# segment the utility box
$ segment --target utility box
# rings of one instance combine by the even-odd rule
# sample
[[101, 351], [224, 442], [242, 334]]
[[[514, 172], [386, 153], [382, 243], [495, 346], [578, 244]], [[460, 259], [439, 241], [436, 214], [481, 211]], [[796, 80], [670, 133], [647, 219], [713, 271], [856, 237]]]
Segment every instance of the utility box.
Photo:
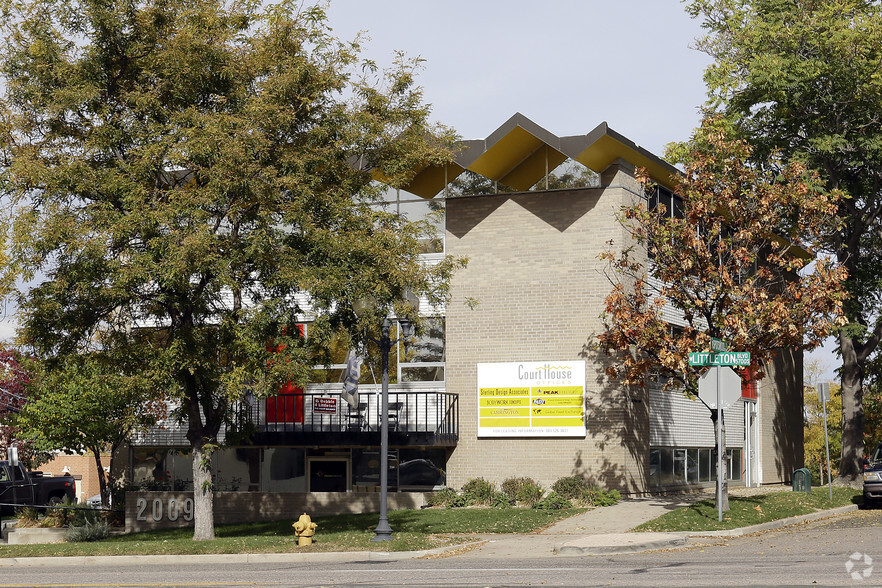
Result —
[[793, 491], [811, 492], [812, 485], [811, 478], [811, 474], [809, 470], [805, 468], [801, 468], [793, 471], [792, 482]]

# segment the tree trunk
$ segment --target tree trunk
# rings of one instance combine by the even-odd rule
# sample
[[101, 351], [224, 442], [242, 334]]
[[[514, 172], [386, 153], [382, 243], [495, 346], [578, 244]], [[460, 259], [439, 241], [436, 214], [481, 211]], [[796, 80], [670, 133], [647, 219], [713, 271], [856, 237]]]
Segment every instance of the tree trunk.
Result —
[[864, 373], [863, 364], [864, 354], [859, 343], [849, 336], [840, 332], [839, 339], [842, 362], [841, 378], [842, 418], [841, 454], [839, 480], [848, 483], [854, 483], [862, 478], [862, 461], [864, 453], [863, 433], [864, 429], [864, 413], [862, 403], [862, 384]]
[[211, 462], [213, 446], [204, 439], [200, 442], [193, 444], [192, 460], [193, 468], [194, 506], [194, 533], [193, 540], [215, 540], [213, 513], [213, 503], [214, 493]]
[[98, 475], [99, 491], [101, 499], [102, 508], [110, 508], [109, 499], [109, 490], [101, 458], [100, 449], [94, 449], [92, 450]]
[[[726, 434], [724, 414], [724, 410], [711, 410], [711, 419], [714, 426], [714, 437], [718, 448], [722, 456], [722, 460], [717, 459], [715, 465], [718, 480], [722, 480], [719, 486], [719, 491], [716, 496], [716, 506], [724, 512], [730, 511], [728, 492], [727, 457], [725, 440]], [[719, 436], [716, 424], [717, 414], [721, 418]], [[722, 466], [722, 471], [719, 470]]]

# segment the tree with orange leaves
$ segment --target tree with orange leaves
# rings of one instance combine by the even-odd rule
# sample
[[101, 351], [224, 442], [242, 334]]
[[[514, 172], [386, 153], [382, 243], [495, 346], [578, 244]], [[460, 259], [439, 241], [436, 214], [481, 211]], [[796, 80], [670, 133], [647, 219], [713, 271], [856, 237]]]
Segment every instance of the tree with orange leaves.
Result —
[[[606, 375], [629, 385], [644, 385], [649, 372], [662, 376], [666, 390], [678, 389], [696, 395], [698, 378], [705, 368], [688, 365], [688, 353], [710, 351], [710, 338], [724, 339], [733, 350], [750, 352], [757, 379], [764, 377], [760, 366], [782, 348], [813, 349], [842, 323], [845, 270], [826, 257], [814, 259], [810, 252], [822, 235], [834, 229], [839, 193], [825, 191], [817, 176], [798, 164], [775, 160], [762, 170], [748, 163], [752, 148], [744, 141], [731, 138], [722, 120], [708, 117], [678, 155], [685, 172], [671, 179], [674, 188], [672, 199], [674, 213], [654, 198], [623, 209], [620, 220], [633, 241], [625, 247], [613, 242], [601, 257], [609, 262], [608, 276], [614, 288], [607, 297], [604, 317], [605, 331], [599, 337], [600, 347], [612, 356]], [[656, 189], [646, 177], [638, 177], [648, 195]], [[719, 498], [728, 509], [726, 490]]]

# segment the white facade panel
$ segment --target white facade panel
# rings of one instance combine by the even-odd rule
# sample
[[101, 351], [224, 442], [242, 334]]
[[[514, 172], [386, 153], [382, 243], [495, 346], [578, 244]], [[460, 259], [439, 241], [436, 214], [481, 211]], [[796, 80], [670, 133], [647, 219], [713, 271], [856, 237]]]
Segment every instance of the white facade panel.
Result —
[[[648, 387], [650, 428], [650, 445], [654, 447], [711, 447], [715, 446], [714, 433], [714, 425], [710, 418], [710, 411], [699, 399], [691, 400], [678, 390], [664, 392], [661, 385], [651, 383]], [[728, 448], [744, 446], [744, 417], [743, 400], [739, 400], [732, 406], [724, 410], [724, 416], [726, 428], [726, 444]]]

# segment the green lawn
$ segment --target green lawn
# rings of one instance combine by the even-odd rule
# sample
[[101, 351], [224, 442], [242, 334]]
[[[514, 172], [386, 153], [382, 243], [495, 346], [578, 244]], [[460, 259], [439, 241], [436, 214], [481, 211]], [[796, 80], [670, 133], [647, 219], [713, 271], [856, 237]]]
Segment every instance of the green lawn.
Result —
[[718, 522], [718, 511], [713, 498], [701, 501], [665, 514], [634, 529], [641, 532], [659, 531], [664, 532], [726, 530], [759, 524], [851, 504], [862, 504], [862, 492], [853, 488], [833, 487], [833, 500], [829, 501], [829, 487], [814, 487], [811, 493], [780, 490], [753, 496], [729, 496], [730, 510], [723, 513], [723, 522]]
[[192, 542], [192, 529], [180, 529], [116, 536], [99, 542], [38, 545], [3, 545], [0, 549], [0, 557], [197, 554], [238, 553], [277, 553], [375, 550], [380, 551], [405, 551], [429, 549], [470, 541], [470, 533], [530, 533], [562, 519], [585, 511], [585, 509], [569, 509], [552, 511], [524, 508], [457, 508], [390, 511], [388, 516], [394, 532], [394, 541], [371, 543], [378, 520], [378, 514], [343, 515], [314, 518], [318, 525], [313, 546], [299, 547], [290, 521], [217, 526], [216, 530], [217, 540], [209, 542]]

